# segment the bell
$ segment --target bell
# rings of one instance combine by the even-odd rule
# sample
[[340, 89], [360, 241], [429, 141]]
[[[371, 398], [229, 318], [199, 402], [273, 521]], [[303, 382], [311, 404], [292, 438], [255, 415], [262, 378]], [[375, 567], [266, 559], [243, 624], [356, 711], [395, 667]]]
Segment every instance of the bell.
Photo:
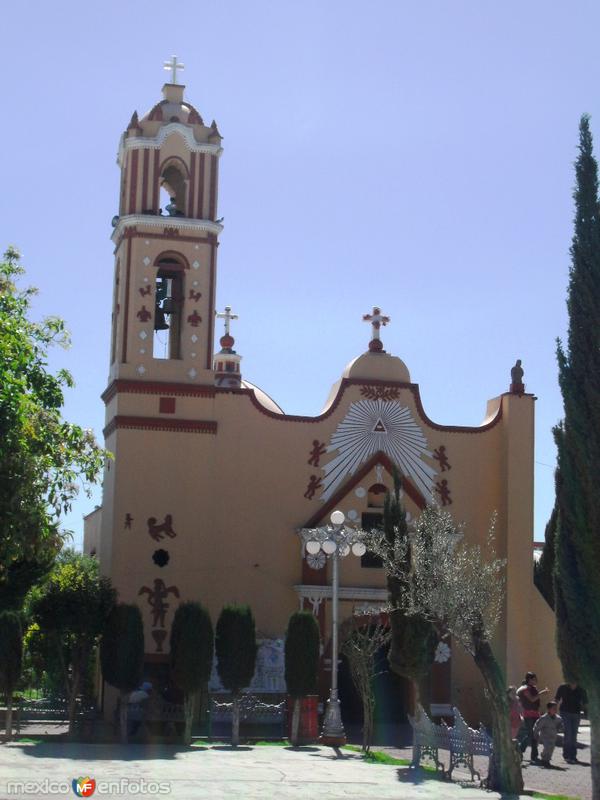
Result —
[[172, 314], [174, 311], [174, 301], [172, 298], [168, 297], [163, 300], [162, 305], [162, 310], [164, 314]]
[[165, 311], [158, 306], [156, 306], [155, 309], [154, 326], [154, 330], [158, 331], [161, 330], [168, 330], [169, 326], [165, 318]]

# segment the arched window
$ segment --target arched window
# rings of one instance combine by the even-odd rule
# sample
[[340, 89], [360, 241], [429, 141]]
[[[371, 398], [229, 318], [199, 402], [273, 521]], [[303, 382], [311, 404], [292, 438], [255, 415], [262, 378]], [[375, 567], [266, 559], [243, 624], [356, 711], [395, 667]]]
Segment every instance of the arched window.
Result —
[[161, 188], [160, 197], [160, 205], [164, 214], [172, 216], [186, 216], [186, 188], [187, 169], [184, 163], [179, 160], [174, 161], [169, 160], [161, 172], [160, 183]]
[[158, 268], [156, 276], [153, 357], [157, 359], [176, 359], [181, 358], [181, 320], [184, 294], [183, 277], [183, 265], [173, 257], [167, 256], [159, 259], [157, 263]]
[[[370, 509], [383, 509], [386, 491], [386, 487], [381, 484], [374, 484], [368, 491], [368, 505]], [[378, 511], [369, 511], [361, 515], [361, 526], [363, 530], [383, 529], [383, 514]], [[383, 568], [383, 562], [381, 557], [369, 550], [361, 557], [361, 568]]]
[[385, 503], [385, 499], [387, 492], [387, 488], [382, 484], [378, 483], [371, 486], [368, 490], [368, 508], [383, 508]]

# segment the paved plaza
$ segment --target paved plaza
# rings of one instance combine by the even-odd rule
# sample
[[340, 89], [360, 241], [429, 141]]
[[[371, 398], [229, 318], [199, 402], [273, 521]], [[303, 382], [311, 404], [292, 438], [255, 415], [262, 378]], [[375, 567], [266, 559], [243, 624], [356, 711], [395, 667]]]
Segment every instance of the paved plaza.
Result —
[[[45, 797], [43, 790], [33, 794], [8, 794], [6, 788], [9, 781], [43, 782], [47, 779], [68, 783], [70, 796], [74, 796], [69, 784], [74, 776], [89, 776], [98, 781], [131, 781], [162, 782], [171, 796], [185, 799], [206, 798], [213, 800], [262, 798], [324, 800], [359, 798], [376, 798], [383, 800], [401, 798], [468, 798], [458, 785], [443, 785], [433, 780], [417, 786], [399, 781], [398, 767], [366, 764], [355, 754], [344, 751], [343, 758], [337, 758], [331, 749], [317, 747], [295, 752], [283, 747], [243, 747], [235, 751], [228, 747], [193, 748], [129, 746], [125, 749], [104, 745], [10, 745], [0, 750], [0, 797]], [[491, 799], [500, 796], [473, 789], [469, 794], [471, 800]], [[153, 792], [147, 797], [166, 797], [152, 786]], [[121, 796], [140, 796], [141, 792], [134, 790]], [[120, 796], [114, 791], [107, 796]], [[65, 796], [59, 789], [58, 796]]]
[[[192, 747], [131, 745], [127, 746], [58, 743], [48, 742], [37, 744], [23, 742], [0, 746], [0, 798], [75, 797], [70, 781], [78, 776], [89, 776], [98, 783], [94, 797], [177, 797], [186, 800], [201, 798], [219, 800], [227, 798], [294, 800], [336, 800], [340, 798], [423, 800], [430, 798], [449, 800], [493, 800], [498, 794], [433, 780], [414, 783], [406, 768], [364, 763], [358, 754], [347, 751], [338, 759], [330, 748], [309, 747], [296, 751], [284, 747], [270, 746], [240, 747], [236, 752], [227, 746]], [[30, 783], [16, 792], [12, 782]], [[557, 791], [552, 780], [546, 779], [543, 783]], [[112, 788], [102, 787], [102, 782], [112, 782]]]

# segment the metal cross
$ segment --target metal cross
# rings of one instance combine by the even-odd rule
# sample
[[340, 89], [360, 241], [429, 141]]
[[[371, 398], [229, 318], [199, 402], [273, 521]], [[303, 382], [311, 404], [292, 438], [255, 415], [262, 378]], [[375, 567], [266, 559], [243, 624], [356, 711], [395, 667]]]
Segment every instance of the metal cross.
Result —
[[228, 336], [230, 333], [230, 322], [239, 318], [237, 314], [232, 314], [231, 306], [226, 306], [223, 312], [216, 312], [216, 318], [220, 319], [224, 319], [225, 332]]
[[183, 70], [185, 68], [183, 64], [177, 62], [177, 56], [173, 55], [170, 61], [165, 61], [163, 66], [164, 70], [170, 70], [172, 74], [171, 77], [171, 84], [177, 84], [177, 70], [179, 69]]
[[363, 315], [363, 321], [371, 322], [372, 326], [372, 333], [373, 339], [378, 340], [380, 337], [379, 331], [381, 326], [386, 326], [392, 319], [388, 316], [382, 315], [380, 307], [373, 307], [372, 314], [367, 314]]

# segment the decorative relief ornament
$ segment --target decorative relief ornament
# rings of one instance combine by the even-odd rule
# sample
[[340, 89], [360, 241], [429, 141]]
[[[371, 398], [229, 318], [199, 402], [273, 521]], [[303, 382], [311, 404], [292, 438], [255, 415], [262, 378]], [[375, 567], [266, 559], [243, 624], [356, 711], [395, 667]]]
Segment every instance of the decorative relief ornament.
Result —
[[435, 491], [438, 493], [441, 504], [443, 506], [451, 505], [453, 501], [450, 495], [451, 491], [448, 485], [447, 479], [443, 479], [440, 481], [435, 483]]
[[321, 499], [325, 501], [329, 499], [347, 475], [355, 474], [359, 466], [381, 450], [397, 465], [402, 473], [410, 478], [427, 500], [431, 497], [436, 471], [423, 459], [433, 457], [427, 448], [427, 441], [421, 427], [415, 422], [410, 409], [395, 401], [385, 401], [380, 398], [376, 400], [361, 400], [350, 405], [347, 413], [332, 436], [327, 452], [332, 453], [337, 451], [337, 455], [324, 466], [322, 482], [324, 487]]
[[307, 553], [306, 560], [308, 565], [311, 569], [316, 570], [322, 569], [326, 562], [326, 557], [325, 553], [320, 549], [319, 552], [314, 554]]
[[372, 400], [381, 399], [385, 401], [390, 401], [399, 399], [399, 389], [393, 387], [371, 386], [362, 386], [360, 390], [362, 396]]
[[438, 448], [433, 451], [433, 458], [439, 463], [441, 472], [452, 470], [452, 466], [449, 462], [448, 457], [446, 452], [446, 448], [444, 445], [440, 445]]
[[450, 660], [451, 656], [451, 650], [448, 644], [442, 641], [440, 641], [437, 646], [435, 651], [434, 658], [435, 662], [440, 663], [444, 663]]
[[173, 519], [171, 514], [166, 514], [164, 518], [163, 522], [159, 523], [155, 517], [148, 518], [147, 523], [148, 533], [155, 541], [159, 541], [166, 536], [170, 538], [175, 538], [177, 534], [173, 529]]

